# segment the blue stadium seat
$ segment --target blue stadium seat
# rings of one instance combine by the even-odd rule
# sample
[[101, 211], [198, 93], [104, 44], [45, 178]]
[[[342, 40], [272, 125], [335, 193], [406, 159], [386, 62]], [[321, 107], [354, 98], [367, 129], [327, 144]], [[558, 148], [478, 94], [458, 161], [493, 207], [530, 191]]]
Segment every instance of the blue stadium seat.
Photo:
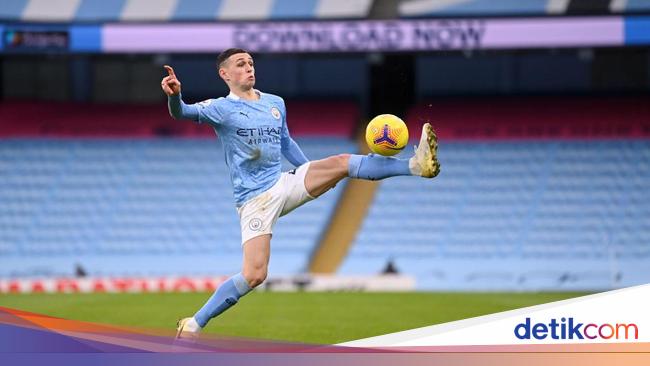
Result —
[[[402, 177], [383, 181], [350, 252], [339, 272], [345, 274], [378, 273], [391, 258], [402, 272], [417, 276], [420, 289], [598, 289], [647, 282], [650, 251], [650, 143], [642, 140], [605, 141], [497, 142], [457, 142], [443, 144], [439, 150], [443, 168], [441, 175], [432, 181]], [[75, 263], [81, 263], [94, 275], [228, 274], [238, 270], [241, 254], [238, 223], [227, 173], [219, 143], [212, 140], [2, 140], [0, 146], [0, 275], [70, 274]], [[280, 220], [275, 230], [271, 274], [303, 272], [309, 255], [327, 222], [340, 192], [341, 186]], [[355, 151], [353, 142], [337, 139], [306, 139], [299, 141], [310, 158], [317, 159], [335, 153]]]
[[[419, 288], [438, 289], [485, 289], [491, 287], [480, 281], [467, 281], [482, 272], [487, 278], [498, 273], [510, 273], [510, 282], [494, 282], [495, 288], [535, 289], [549, 283], [538, 279], [526, 282], [526, 272], [552, 267], [558, 276], [574, 269], [574, 264], [592, 262], [592, 267], [585, 265], [581, 272], [600, 266], [605, 271], [626, 271], [622, 281], [631, 281], [634, 276], [650, 276], [650, 267], [633, 275], [627, 263], [650, 257], [650, 207], [650, 142], [640, 140], [582, 141], [447, 143], [440, 146], [442, 173], [433, 181], [408, 178], [396, 178], [382, 182], [353, 246], [338, 273], [378, 273], [392, 258], [401, 271], [417, 276]], [[604, 288], [610, 286], [610, 276], [588, 277], [572, 277], [566, 286], [594, 286]], [[449, 263], [464, 263], [450, 267]]]
[[[220, 143], [214, 140], [109, 140], [0, 140], [0, 276], [25, 275], [43, 273], [71, 274], [75, 262], [85, 266], [91, 275], [166, 274], [228, 274], [239, 269], [241, 261], [240, 232], [231, 186]], [[273, 274], [288, 274], [302, 271], [307, 264], [308, 257], [326, 224], [341, 191], [340, 186], [319, 199], [305, 205], [278, 222], [274, 234], [271, 270]], [[342, 152], [355, 152], [354, 142], [338, 138], [317, 139], [305, 138], [298, 141], [309, 158], [316, 159]], [[292, 167], [284, 161], [285, 171]]]
[[178, 0], [161, 3], [154, 0], [149, 1], [135, 0], [106, 1], [98, 0], [74, 0], [51, 2], [44, 2], [36, 0], [5, 0], [0, 8], [0, 18], [12, 21], [105, 22], [134, 21], [201, 21], [236, 20], [306, 19], [365, 18], [369, 13], [373, 0], [303, 0], [299, 1], [289, 0], [272, 0], [265, 3], [254, 0]]

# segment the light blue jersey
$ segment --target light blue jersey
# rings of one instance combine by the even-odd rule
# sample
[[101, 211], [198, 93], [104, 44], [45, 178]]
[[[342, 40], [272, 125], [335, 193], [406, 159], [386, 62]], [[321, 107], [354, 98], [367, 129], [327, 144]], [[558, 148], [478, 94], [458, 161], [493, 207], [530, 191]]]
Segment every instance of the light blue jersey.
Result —
[[229, 167], [231, 181], [233, 185], [236, 204], [240, 206], [248, 200], [271, 188], [281, 176], [281, 156], [284, 154], [290, 162], [296, 166], [302, 165], [308, 161], [296, 143], [291, 138], [287, 127], [285, 103], [281, 97], [257, 91], [259, 100], [244, 100], [231, 93], [226, 98], [211, 99], [192, 105], [185, 105], [179, 96], [169, 98], [170, 113], [176, 118], [188, 118], [197, 122], [210, 124], [215, 130], [222, 141], [226, 163]]

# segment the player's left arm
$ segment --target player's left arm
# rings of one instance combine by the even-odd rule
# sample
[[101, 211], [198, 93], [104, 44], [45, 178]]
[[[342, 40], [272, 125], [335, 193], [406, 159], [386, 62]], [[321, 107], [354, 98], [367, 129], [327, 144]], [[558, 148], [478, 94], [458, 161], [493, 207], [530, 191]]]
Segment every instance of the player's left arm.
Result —
[[292, 164], [297, 167], [306, 163], [309, 161], [297, 143], [293, 139], [290, 135], [287, 124], [286, 117], [286, 108], [283, 103], [284, 110], [282, 114], [283, 124], [282, 122], [281, 141], [281, 151], [285, 158]]
[[283, 137], [281, 141], [282, 147], [282, 153], [288, 161], [297, 167], [306, 163], [309, 161], [296, 142], [290, 137], [285, 138]]

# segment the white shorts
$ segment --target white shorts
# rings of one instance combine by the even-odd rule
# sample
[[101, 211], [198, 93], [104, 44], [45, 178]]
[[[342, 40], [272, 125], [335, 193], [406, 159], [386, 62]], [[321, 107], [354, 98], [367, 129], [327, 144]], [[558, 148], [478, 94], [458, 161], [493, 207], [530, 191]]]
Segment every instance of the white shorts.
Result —
[[310, 164], [309, 162], [289, 172], [283, 172], [280, 178], [270, 189], [247, 201], [240, 207], [237, 210], [239, 214], [242, 238], [242, 245], [247, 241], [258, 236], [268, 234], [272, 234], [273, 227], [279, 217], [285, 215], [301, 205], [314, 199], [307, 191], [305, 185], [305, 177]]

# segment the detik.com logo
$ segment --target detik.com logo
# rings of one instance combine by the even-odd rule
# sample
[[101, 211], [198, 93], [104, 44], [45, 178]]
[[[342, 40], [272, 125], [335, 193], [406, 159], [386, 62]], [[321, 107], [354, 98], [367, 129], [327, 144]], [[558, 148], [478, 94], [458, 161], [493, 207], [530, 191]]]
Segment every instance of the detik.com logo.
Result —
[[527, 340], [531, 339], [542, 340], [547, 338], [556, 340], [577, 339], [587, 339], [591, 340], [598, 339], [626, 339], [638, 339], [639, 330], [637, 325], [633, 323], [599, 324], [578, 322], [572, 317], [562, 317], [559, 321], [553, 317], [548, 323], [532, 323], [530, 318], [527, 317], [524, 322], [515, 326], [514, 333], [517, 338], [523, 340]]

